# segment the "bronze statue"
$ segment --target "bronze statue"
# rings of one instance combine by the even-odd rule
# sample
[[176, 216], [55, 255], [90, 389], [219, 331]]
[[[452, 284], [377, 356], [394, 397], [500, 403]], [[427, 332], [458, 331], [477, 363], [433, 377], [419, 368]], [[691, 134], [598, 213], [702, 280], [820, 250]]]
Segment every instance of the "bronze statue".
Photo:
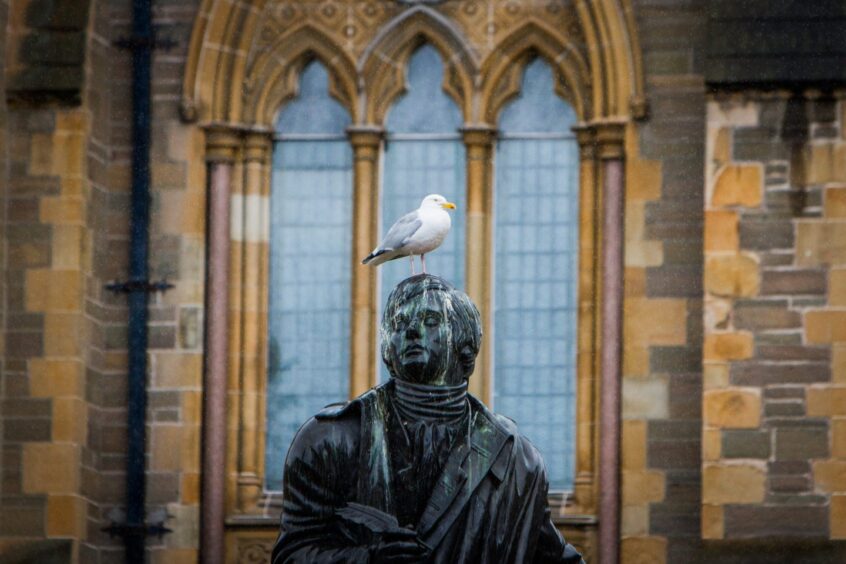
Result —
[[537, 450], [519, 433], [513, 421], [493, 413], [467, 392], [467, 380], [473, 370], [482, 337], [479, 312], [467, 295], [437, 277], [423, 274], [402, 281], [390, 295], [381, 327], [381, 352], [392, 377], [388, 383], [376, 387], [346, 404], [328, 407], [304, 424], [293, 441], [284, 468], [283, 505], [280, 535], [274, 547], [272, 564], [292, 562], [400, 563], [405, 562], [460, 563], [582, 563], [581, 555], [563, 540], [551, 522], [547, 500], [548, 485], [543, 461]]

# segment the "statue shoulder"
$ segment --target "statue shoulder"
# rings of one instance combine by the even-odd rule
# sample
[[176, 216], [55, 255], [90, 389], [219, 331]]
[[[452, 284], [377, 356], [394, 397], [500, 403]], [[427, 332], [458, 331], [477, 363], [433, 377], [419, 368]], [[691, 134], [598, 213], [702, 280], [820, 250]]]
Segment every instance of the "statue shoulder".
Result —
[[288, 453], [288, 462], [303, 458], [310, 458], [315, 454], [342, 451], [346, 452], [357, 448], [360, 432], [360, 412], [359, 407], [354, 400], [340, 404], [330, 404], [305, 422], [298, 430], [291, 443]]
[[348, 401], [346, 402], [337, 402], [326, 405], [322, 410], [315, 414], [314, 418], [319, 421], [332, 420], [342, 418], [349, 413], [355, 410], [356, 407], [353, 401]]
[[517, 424], [513, 419], [504, 415], [493, 412], [476, 399], [476, 405], [500, 431], [508, 435], [513, 443], [511, 450], [512, 456], [517, 456], [526, 470], [533, 473], [540, 472], [544, 472], [544, 464], [543, 459], [539, 451], [528, 438], [521, 433]]
[[350, 401], [342, 402], [337, 402], [326, 405], [323, 409], [314, 416], [315, 420], [322, 421], [343, 419], [349, 417], [358, 417], [364, 405], [369, 405], [376, 400], [379, 387], [371, 389]]

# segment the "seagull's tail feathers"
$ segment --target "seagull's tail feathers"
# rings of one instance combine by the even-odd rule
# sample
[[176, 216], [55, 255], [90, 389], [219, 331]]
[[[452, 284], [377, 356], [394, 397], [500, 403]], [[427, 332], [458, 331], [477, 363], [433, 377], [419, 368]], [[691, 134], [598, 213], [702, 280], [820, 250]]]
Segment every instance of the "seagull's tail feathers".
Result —
[[377, 266], [383, 263], [398, 257], [397, 256], [393, 249], [377, 248], [361, 261], [365, 265]]

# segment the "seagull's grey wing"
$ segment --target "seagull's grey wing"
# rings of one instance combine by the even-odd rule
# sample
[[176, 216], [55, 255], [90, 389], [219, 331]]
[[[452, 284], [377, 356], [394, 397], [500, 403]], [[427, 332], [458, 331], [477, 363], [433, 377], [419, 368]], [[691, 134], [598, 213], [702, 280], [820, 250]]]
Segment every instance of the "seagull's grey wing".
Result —
[[420, 228], [422, 222], [417, 211], [413, 211], [398, 219], [387, 233], [379, 247], [386, 250], [397, 250], [407, 243], [408, 239]]

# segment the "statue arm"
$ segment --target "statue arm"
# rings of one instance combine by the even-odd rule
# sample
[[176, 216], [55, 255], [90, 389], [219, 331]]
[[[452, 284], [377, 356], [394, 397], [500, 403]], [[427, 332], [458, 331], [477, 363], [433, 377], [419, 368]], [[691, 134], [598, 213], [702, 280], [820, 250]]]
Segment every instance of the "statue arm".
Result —
[[579, 564], [585, 564], [579, 552], [570, 544], [565, 541], [551, 520], [548, 508], [545, 513], [543, 525], [540, 532], [534, 560], [537, 564], [544, 563]]
[[352, 439], [355, 429], [350, 429], [352, 422], [341, 420], [319, 421], [313, 418], [303, 426], [292, 443], [285, 465], [283, 483], [283, 509], [279, 536], [272, 553], [272, 564], [295, 563], [318, 563], [323, 564], [358, 563], [370, 561], [368, 547], [353, 546], [339, 530], [334, 512], [352, 499], [356, 481], [354, 469], [357, 446]]

